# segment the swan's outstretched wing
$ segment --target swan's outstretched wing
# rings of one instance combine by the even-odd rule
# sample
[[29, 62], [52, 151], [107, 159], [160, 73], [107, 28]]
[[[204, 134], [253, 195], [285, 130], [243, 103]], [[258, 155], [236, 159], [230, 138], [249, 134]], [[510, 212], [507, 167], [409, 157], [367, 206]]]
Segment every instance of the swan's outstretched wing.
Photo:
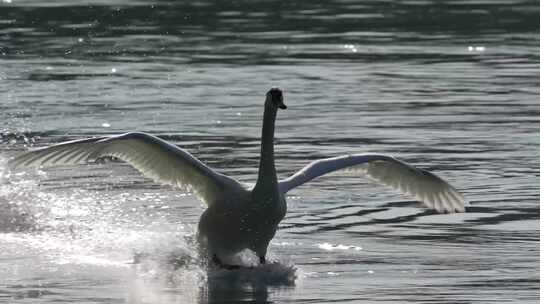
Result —
[[154, 136], [143, 133], [133, 132], [111, 137], [101, 137], [71, 141], [58, 144], [49, 147], [39, 148], [21, 155], [10, 160], [8, 166], [12, 168], [80, 164], [94, 161], [107, 156], [120, 159], [130, 164], [144, 175], [158, 182], [178, 187], [193, 192], [208, 204], [213, 204], [226, 190], [235, 190], [235, 187], [241, 187], [239, 183], [232, 179], [211, 169], [186, 151]]
[[392, 157], [378, 154], [356, 154], [318, 160], [311, 163], [290, 177], [279, 182], [279, 188], [282, 194], [317, 177], [341, 169], [359, 169], [359, 171], [372, 179], [402, 192], [413, 196], [430, 208], [442, 212], [465, 212], [464, 206], [468, 204], [462, 195], [454, 188], [446, 182], [437, 176], [427, 171], [416, 168]]

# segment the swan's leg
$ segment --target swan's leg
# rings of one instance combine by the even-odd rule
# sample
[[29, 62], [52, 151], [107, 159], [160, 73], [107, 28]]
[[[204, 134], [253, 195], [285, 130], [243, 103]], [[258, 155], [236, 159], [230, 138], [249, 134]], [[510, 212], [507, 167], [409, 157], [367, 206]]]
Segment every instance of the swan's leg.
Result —
[[267, 243], [261, 245], [255, 250], [253, 250], [259, 258], [259, 261], [260, 265], [265, 264], [266, 262], [266, 256], [268, 244], [268, 242], [265, 242]]

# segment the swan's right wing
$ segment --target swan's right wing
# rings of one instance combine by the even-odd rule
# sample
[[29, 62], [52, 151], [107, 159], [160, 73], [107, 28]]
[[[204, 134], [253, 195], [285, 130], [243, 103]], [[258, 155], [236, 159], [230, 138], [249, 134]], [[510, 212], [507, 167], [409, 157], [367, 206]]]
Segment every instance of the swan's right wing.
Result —
[[59, 165], [71, 165], [92, 162], [104, 157], [114, 157], [122, 160], [130, 164], [144, 175], [160, 183], [175, 186], [188, 191], [192, 191], [206, 203], [211, 204], [219, 200], [225, 191], [241, 188], [239, 183], [232, 179], [211, 169], [186, 151], [154, 136], [145, 133], [133, 132], [111, 137], [101, 137], [71, 141], [58, 144], [49, 147], [39, 148], [21, 155], [10, 160], [7, 165], [12, 168], [31, 167], [43, 167]]
[[286, 179], [279, 181], [279, 190], [284, 193], [313, 179], [328, 173], [344, 169], [360, 173], [378, 182], [389, 186], [404, 193], [413, 196], [423, 203], [429, 208], [437, 210], [439, 212], [464, 212], [467, 202], [464, 198], [455, 188], [439, 177], [432, 173], [412, 166], [402, 161], [396, 159], [390, 156], [379, 154], [357, 154], [317, 160], [311, 163], [290, 177]]

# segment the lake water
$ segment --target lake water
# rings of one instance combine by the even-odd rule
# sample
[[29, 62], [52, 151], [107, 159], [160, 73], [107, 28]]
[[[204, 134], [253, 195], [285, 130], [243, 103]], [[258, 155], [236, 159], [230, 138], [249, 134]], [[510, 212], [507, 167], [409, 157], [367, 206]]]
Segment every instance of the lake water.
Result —
[[13, 303], [419, 303], [540, 303], [540, 161], [540, 5], [534, 1], [479, 0], [475, 1], [295, 1], [93, 1], [55, 1], [3, 0], [0, 4], [0, 155], [2, 162], [32, 146], [42, 146], [65, 140], [137, 130], [153, 133], [189, 150], [207, 164], [244, 182], [255, 181], [264, 95], [271, 86], [283, 87], [288, 108], [277, 115], [276, 154], [279, 177], [286, 177], [312, 160], [349, 153], [374, 152], [391, 154], [446, 178], [472, 202], [466, 214], [436, 215], [410, 199], [362, 178], [339, 173], [316, 180], [288, 193], [289, 211], [269, 249], [271, 265], [261, 270], [235, 274], [206, 272], [197, 261], [193, 238], [203, 206], [191, 195], [148, 181], [126, 164], [116, 162], [0, 175], [0, 303]]

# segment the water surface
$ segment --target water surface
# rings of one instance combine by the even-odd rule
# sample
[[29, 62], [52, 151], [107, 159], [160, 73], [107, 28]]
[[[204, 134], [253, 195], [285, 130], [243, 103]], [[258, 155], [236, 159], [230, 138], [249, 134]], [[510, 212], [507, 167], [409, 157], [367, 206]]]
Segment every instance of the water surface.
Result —
[[65, 140], [137, 130], [156, 134], [186, 149], [211, 166], [244, 182], [255, 182], [264, 94], [273, 84], [284, 88], [288, 110], [278, 113], [276, 151], [279, 177], [286, 177], [312, 160], [349, 153], [372, 152], [391, 154], [440, 175], [457, 187], [472, 202], [466, 214], [438, 215], [421, 208], [418, 203], [360, 177], [338, 174], [317, 180], [288, 193], [289, 212], [270, 248], [270, 259], [283, 266], [270, 267], [269, 273], [231, 277], [219, 272], [210, 277], [196, 261], [193, 237], [203, 206], [191, 195], [150, 182], [124, 163], [109, 163], [12, 174], [2, 173], [0, 185], [0, 303], [204, 303], [209, 302], [346, 303], [537, 303], [540, 299], [540, 214], [538, 204], [540, 137], [540, 57], [539, 6], [533, 1], [372, 1], [232, 1], [96, 1], [91, 5], [76, 1], [11, 1], [0, 2], [0, 157], [4, 160], [32, 146], [42, 146]]

